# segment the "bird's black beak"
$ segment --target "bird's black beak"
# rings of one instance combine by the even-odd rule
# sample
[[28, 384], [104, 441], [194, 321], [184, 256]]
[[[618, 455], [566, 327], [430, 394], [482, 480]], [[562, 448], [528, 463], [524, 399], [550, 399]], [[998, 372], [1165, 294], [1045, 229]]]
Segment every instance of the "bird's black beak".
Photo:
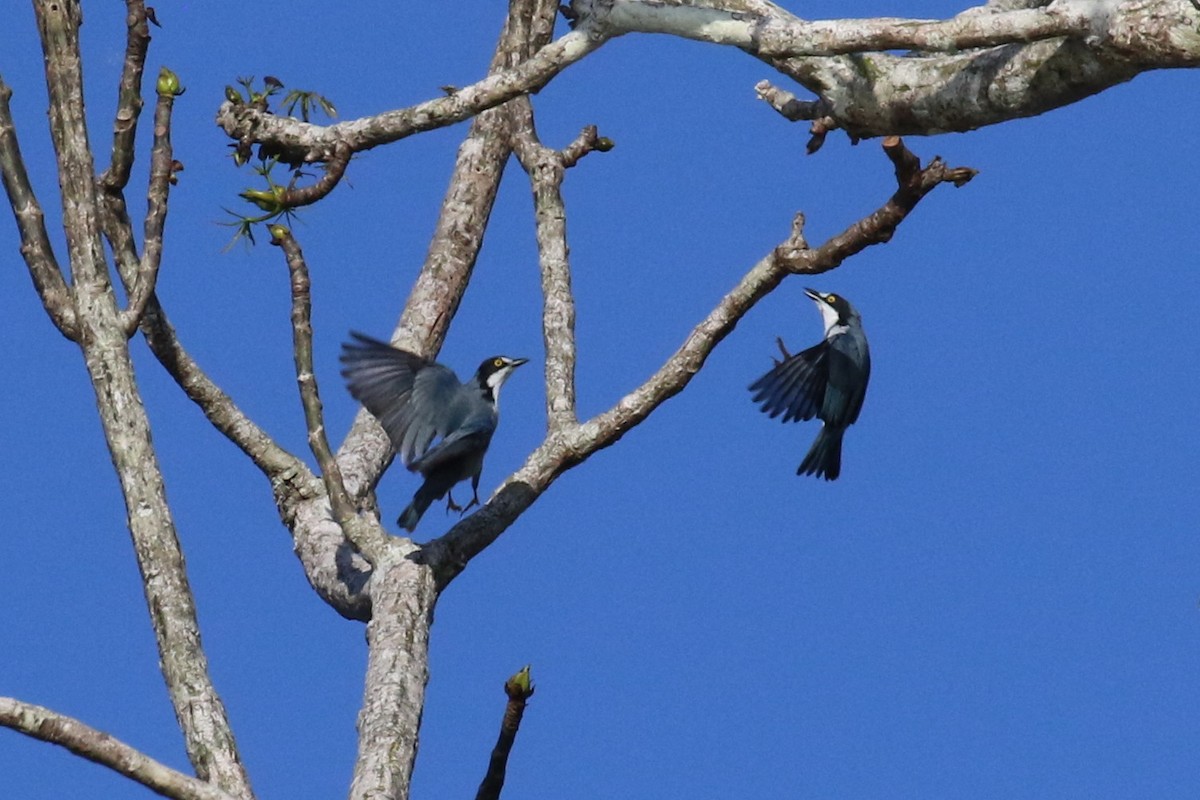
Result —
[[528, 362], [529, 358], [516, 358], [511, 360], [511, 367], [515, 368], [524, 364]]
[[805, 288], [804, 291], [807, 296], [814, 301], [824, 303], [824, 299], [820, 293], [813, 289], [809, 288]]

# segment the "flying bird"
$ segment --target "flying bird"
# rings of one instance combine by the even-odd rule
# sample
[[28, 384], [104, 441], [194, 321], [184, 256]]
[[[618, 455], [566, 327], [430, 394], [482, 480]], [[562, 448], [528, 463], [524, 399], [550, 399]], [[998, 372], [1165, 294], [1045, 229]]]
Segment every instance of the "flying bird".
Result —
[[[383, 426], [407, 470], [420, 473], [425, 480], [397, 521], [400, 526], [411, 533], [433, 501], [447, 496], [447, 509], [463, 512], [479, 503], [478, 488], [484, 458], [498, 423], [498, 399], [501, 387], [515, 369], [528, 359], [497, 356], [484, 360], [472, 378], [463, 384], [451, 369], [433, 361], [356, 332], [350, 332], [355, 341], [344, 343], [340, 359], [349, 391]], [[455, 503], [451, 491], [454, 485], [470, 478], [474, 498], [464, 507]]]
[[821, 313], [825, 328], [824, 338], [819, 344], [792, 355], [779, 343], [784, 359], [749, 387], [755, 403], [761, 404], [761, 410], [772, 418], [783, 415], [782, 422], [820, 418], [824, 424], [798, 469], [797, 475], [813, 475], [834, 481], [840, 476], [842, 443], [845, 430], [858, 419], [864, 400], [870, 373], [870, 358], [868, 345], [859, 314], [843, 296], [806, 289], [805, 294], [815, 302]]

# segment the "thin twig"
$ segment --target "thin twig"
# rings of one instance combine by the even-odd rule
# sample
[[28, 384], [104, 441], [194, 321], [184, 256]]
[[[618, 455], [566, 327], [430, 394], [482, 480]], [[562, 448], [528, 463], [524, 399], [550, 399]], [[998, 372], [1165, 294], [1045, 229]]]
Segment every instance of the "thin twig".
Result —
[[147, 212], [144, 224], [143, 251], [138, 268], [127, 290], [129, 294], [126, 308], [121, 315], [121, 323], [128, 336], [132, 336], [137, 330], [147, 305], [154, 292], [161, 263], [164, 230], [171, 182], [174, 172], [174, 161], [170, 135], [174, 93], [160, 90], [157, 94], [154, 124], [154, 137], [151, 155], [149, 183], [147, 194]]
[[309, 445], [321, 468], [324, 484], [335, 520], [358, 549], [374, 564], [378, 561], [388, 543], [387, 535], [377, 521], [373, 524], [358, 514], [345, 488], [340, 469], [326, 437], [322, 405], [313, 365], [311, 311], [311, 284], [307, 265], [300, 247], [291, 233], [284, 225], [272, 225], [272, 244], [280, 246], [285, 253], [290, 275], [292, 305], [291, 318], [296, 376], [307, 427]]
[[172, 769], [119, 740], [78, 720], [43, 707], [7, 697], [0, 697], [0, 725], [17, 731], [35, 739], [61, 746], [78, 756], [110, 769], [140, 784], [159, 795], [177, 800], [237, 800], [213, 785]]
[[796, 247], [791, 240], [775, 250], [778, 266], [793, 274], [816, 274], [834, 269], [851, 256], [870, 246], [889, 241], [900, 223], [904, 220], [922, 198], [940, 184], [951, 183], [960, 188], [978, 173], [972, 168], [949, 168], [937, 157], [925, 168], [921, 167], [919, 158], [907, 149], [900, 137], [891, 136], [884, 139], [882, 148], [894, 166], [898, 189], [880, 209], [855, 223], [817, 248]]
[[336, 186], [344, 175], [352, 155], [350, 148], [345, 142], [337, 142], [332, 149], [332, 153], [325, 165], [325, 171], [321, 178], [312, 184], [304, 187], [289, 187], [283, 194], [279, 203], [291, 209], [314, 203], [328, 195]]
[[506, 776], [507, 762], [521, 723], [528, 700], [534, 693], [534, 687], [531, 680], [528, 664], [505, 682], [504, 691], [508, 698], [498, 739], [490, 756], [488, 769], [476, 795], [476, 800], [499, 800]]
[[126, 0], [127, 12], [126, 20], [128, 29], [125, 54], [118, 92], [118, 105], [114, 120], [112, 153], [110, 167], [98, 178], [98, 184], [103, 192], [122, 191], [129, 181], [133, 161], [138, 118], [143, 107], [141, 85], [150, 37], [144, 0]]

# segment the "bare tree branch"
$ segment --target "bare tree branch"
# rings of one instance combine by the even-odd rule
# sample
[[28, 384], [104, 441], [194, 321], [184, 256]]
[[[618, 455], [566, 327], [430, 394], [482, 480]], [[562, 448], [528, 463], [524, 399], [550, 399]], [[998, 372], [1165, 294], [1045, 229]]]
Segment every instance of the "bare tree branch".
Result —
[[[764, 0], [573, 0], [573, 15], [610, 37], [633, 32], [658, 32], [741, 48], [804, 85], [823, 103], [816, 118], [836, 121], [821, 123], [825, 131], [840, 126], [854, 139], [895, 134], [923, 134], [968, 130], [1049, 111], [1123, 82], [1150, 69], [1200, 66], [1200, 10], [1179, 0], [1135, 0], [1119, 3], [1072, 0], [994, 3], [981, 13], [963, 13], [951, 20], [843, 20], [809, 23]], [[947, 50], [946, 54], [911, 57], [874, 52], [890, 49]], [[819, 53], [855, 53], [849, 56], [813, 55]]]
[[72, 296], [55, 257], [45, 226], [43, 211], [33, 191], [20, 150], [10, 107], [12, 89], [0, 77], [0, 172], [22, 241], [21, 250], [38, 294], [49, 317], [63, 335], [72, 340], [78, 339], [78, 327], [72, 303]]
[[528, 665], [507, 680], [503, 688], [508, 698], [499, 736], [490, 758], [488, 769], [476, 795], [476, 800], [499, 800], [506, 776], [507, 762], [522, 720], [524, 711], [529, 698], [534, 694], [534, 687], [530, 678], [530, 668]]
[[[121, 315], [121, 324], [127, 336], [132, 336], [137, 330], [148, 303], [154, 292], [161, 263], [164, 232], [170, 187], [175, 167], [170, 136], [172, 111], [176, 92], [169, 87], [159, 85], [157, 93], [147, 203], [147, 213], [144, 225], [143, 252], [138, 267], [127, 287], [128, 297], [127, 306]], [[160, 79], [159, 84], [168, 83]]]
[[126, 22], [128, 30], [125, 55], [119, 86], [117, 110], [115, 114], [111, 164], [98, 180], [101, 190], [107, 192], [123, 190], [128, 183], [134, 158], [134, 147], [138, 119], [143, 106], [141, 87], [145, 61], [150, 41], [146, 10], [143, 0], [126, 0], [127, 13]]
[[826, 56], [896, 49], [927, 51], [952, 51], [1034, 41], [1049, 38], [1087, 34], [1098, 11], [1093, 0], [1061, 0], [1044, 8], [1015, 10], [987, 15], [961, 15], [946, 21], [893, 18], [845, 19], [806, 22], [769, 3], [724, 0], [577, 0], [572, 6], [587, 19], [593, 13], [601, 29], [617, 32], [667, 33], [691, 39], [740, 47], [764, 58], [804, 56]]
[[[418, 558], [419, 550], [409, 539], [397, 538], [373, 567], [370, 584], [372, 611], [368, 629], [369, 652], [363, 704], [358, 720], [359, 746], [350, 796], [352, 800], [408, 797], [428, 669], [429, 630], [439, 590], [433, 569]], [[399, 343], [416, 352], [431, 354], [437, 351], [469, 281], [509, 148], [510, 124], [506, 113], [498, 109], [480, 114], [462, 146], [426, 263], [411, 293], [400, 323]], [[491, 67], [494, 73], [517, 64], [551, 35], [556, 8], [553, 0], [513, 0]], [[392, 448], [375, 421], [366, 426], [361, 413], [338, 458], [345, 466], [347, 457], [365, 486], [372, 485]]]
[[460, 122], [527, 92], [536, 91], [564, 69], [600, 47], [608, 38], [582, 26], [543, 47], [531, 57], [505, 70], [492, 71], [487, 78], [451, 93], [408, 108], [326, 126], [319, 126], [292, 118], [270, 115], [247, 104], [238, 106], [228, 102], [222, 104], [217, 117], [218, 125], [232, 138], [269, 144], [292, 161], [329, 161], [336, 143], [344, 142], [352, 152], [359, 152], [402, 139], [414, 134]]
[[[149, 347], [164, 368], [219, 432], [245, 453], [271, 482], [275, 501], [287, 530], [297, 533], [294, 549], [314, 590], [342, 616], [362, 621], [369, 619], [370, 605], [366, 590], [368, 564], [349, 545], [336, 524], [299, 532], [294, 525], [299, 509], [323, 493], [322, 483], [301, 460], [285, 450], [255, 423], [210, 378], [184, 348], [150, 284], [137, 284], [145, 260], [138, 256], [122, 190], [102, 184], [103, 226], [128, 294], [137, 297], [134, 285], [145, 286], [145, 310], [140, 322]], [[160, 160], [152, 156], [153, 163], [168, 162], [167, 184], [174, 167], [167, 151]], [[161, 181], [164, 173], [152, 165], [151, 194], [155, 194], [155, 175]], [[148, 231], [147, 242], [157, 238]], [[165, 203], [165, 185], [161, 184], [163, 197]]]
[[[436, 355], [452, 322], [474, 269], [505, 165], [511, 151], [511, 119], [500, 109], [488, 109], [473, 120], [468, 134], [460, 148], [425, 261], [408, 297], [393, 342], [407, 350], [431, 357]], [[337, 454], [350, 493], [358, 495], [369, 492], [392, 457], [391, 444], [381, 426], [364, 409], [359, 414]], [[555, 10], [553, 0], [520, 0], [510, 10], [489, 70], [498, 74], [514, 68], [552, 35]]]
[[[305, 509], [323, 497], [323, 484], [300, 459], [283, 448], [245, 414], [227, 394], [215, 384], [184, 347], [155, 295], [150, 296], [140, 325], [149, 347], [159, 362], [216, 429], [245, 454], [269, 479], [280, 515], [287, 530], [294, 535], [294, 546], [312, 588], [338, 613], [349, 619], [366, 621], [370, 614], [370, 602], [366, 592], [369, 565], [349, 544], [339, 528], [329, 517], [327, 506], [322, 506], [325, 525], [299, 526], [295, 523]], [[119, 192], [103, 194], [105, 235], [114, 253], [127, 291], [140, 265], [123, 196]]]
[[869, 246], [889, 241], [897, 228], [925, 195], [941, 183], [951, 183], [959, 188], [978, 174], [971, 168], [949, 168], [937, 157], [926, 167], [921, 169], [919, 159], [906, 148], [899, 137], [887, 137], [881, 145], [894, 166], [898, 189], [884, 206], [837, 235], [815, 250], [808, 247], [803, 237], [803, 215], [798, 216], [790, 239], [775, 250], [776, 266], [795, 274], [816, 274], [830, 270]]
[[828, 133], [839, 128], [838, 122], [828, 113], [832, 110], [824, 100], [808, 101], [801, 101], [792, 93], [763, 80], [758, 82], [754, 88], [758, 97], [766, 102], [787, 119], [793, 121], [812, 120], [810, 128], [811, 137], [806, 147], [806, 152], [812, 154], [821, 148]]
[[817, 274], [839, 267], [845, 259], [873, 244], [887, 241], [900, 223], [929, 191], [946, 181], [962, 186], [975, 172], [969, 169], [949, 169], [937, 158], [924, 170], [896, 137], [885, 141], [885, 151], [896, 167], [898, 189], [883, 207], [812, 251], [803, 240], [802, 217], [798, 218], [788, 239], [754, 266], [692, 331], [683, 344], [650, 379], [621, 399], [614, 407], [570, 429], [551, 433], [519, 470], [508, 478], [480, 511], [456, 524], [448, 533], [426, 546], [421, 557], [434, 567], [441, 586], [449, 583], [473, 557], [492, 543], [558, 476], [599, 450], [612, 445], [667, 400], [684, 389], [715, 347], [730, 333], [743, 316], [790, 274]]
[[534, 196], [536, 234], [542, 278], [543, 302], [543, 334], [546, 353], [545, 373], [547, 416], [550, 431], [560, 430], [577, 423], [575, 373], [576, 356], [575, 333], [575, 307], [571, 284], [565, 208], [561, 190], [566, 168], [596, 148], [598, 137], [596, 127], [590, 126], [562, 153], [541, 145], [535, 130], [532, 105], [527, 97], [512, 101], [511, 109], [515, 122], [514, 149], [518, 159], [529, 176]]
[[7, 697], [0, 697], [0, 726], [8, 727], [35, 739], [62, 746], [74, 754], [105, 767], [133, 780], [160, 795], [175, 800], [234, 800], [234, 797], [209, 784], [170, 768], [115, 738], [84, 723], [46, 708]]
[[311, 283], [306, 262], [295, 238], [285, 226], [275, 224], [271, 228], [272, 244], [282, 248], [285, 253], [291, 279], [293, 347], [297, 381], [304, 411], [310, 447], [321, 468], [326, 495], [329, 499], [334, 518], [351, 542], [373, 563], [377, 562], [388, 545], [387, 535], [379, 524], [377, 515], [373, 524], [359, 515], [345, 488], [339, 467], [327, 440], [321, 401], [313, 365], [311, 311]]
[[350, 148], [345, 142], [336, 142], [333, 146], [331, 156], [325, 164], [325, 171], [321, 178], [313, 184], [303, 187], [290, 187], [285, 191], [280, 203], [290, 208], [294, 208], [312, 204], [328, 195], [344, 176], [352, 155]]
[[188, 755], [201, 779], [210, 780], [227, 792], [241, 798], [253, 797], [223, 705], [211, 681], [201, 643], [194, 603], [141, 397], [138, 389], [103, 250], [94, 163], [87, 137], [78, 31], [83, 18], [77, 0], [35, 0], [34, 6], [43, 47], [50, 102], [50, 130], [57, 157], [65, 227], [72, 268], [78, 338], [96, 396], [100, 419], [120, 485], [165, 679], [183, 734]]
[[382, 558], [375, 561], [371, 584], [372, 616], [367, 626], [368, 656], [363, 704], [358, 717], [359, 745], [349, 800], [374, 800], [378, 798], [407, 798], [418, 744], [418, 733], [428, 675], [429, 631], [437, 598], [437, 589], [432, 571], [411, 558], [416, 548], [407, 539], [394, 539]]

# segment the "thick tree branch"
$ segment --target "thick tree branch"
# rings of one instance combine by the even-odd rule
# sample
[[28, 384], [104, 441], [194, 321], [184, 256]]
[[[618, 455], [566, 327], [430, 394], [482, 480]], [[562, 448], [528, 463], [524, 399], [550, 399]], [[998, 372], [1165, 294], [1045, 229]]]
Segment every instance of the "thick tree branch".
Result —
[[407, 540], [395, 539], [383, 558], [375, 562], [371, 585], [372, 615], [366, 629], [369, 648], [363, 706], [358, 717], [359, 746], [349, 800], [378, 800], [409, 797], [409, 787], [417, 750], [419, 726], [428, 676], [429, 632], [438, 591], [431, 571], [410, 558], [414, 548]]
[[[1200, 10], [1185, 0], [1134, 0], [1118, 3], [1089, 0], [1059, 0], [1053, 3], [1000, 2], [946, 21], [912, 20], [845, 20], [809, 23], [764, 0], [573, 0], [574, 14], [610, 37], [633, 32], [655, 32], [739, 47], [799, 82], [819, 97], [803, 118], [820, 120], [822, 129], [843, 128], [853, 139], [894, 134], [924, 134], [967, 130], [1048, 111], [1116, 85], [1150, 69], [1200, 66]], [[947, 50], [946, 54], [911, 57], [874, 52], [890, 49]], [[813, 55], [818, 53], [855, 53], [847, 56]]]
[[275, 116], [248, 105], [222, 104], [217, 117], [218, 124], [232, 139], [268, 144], [291, 161], [326, 161], [333, 157], [335, 144], [343, 142], [355, 153], [402, 139], [414, 134], [463, 121], [525, 93], [537, 91], [561, 71], [601, 46], [608, 39], [587, 28], [580, 28], [541, 48], [531, 57], [503, 70], [493, 70], [487, 78], [447, 95], [407, 108], [327, 126], [319, 126], [292, 118]]
[[930, 190], [944, 182], [964, 184], [975, 172], [968, 169], [948, 169], [937, 159], [924, 170], [898, 139], [885, 141], [885, 151], [896, 167], [898, 189], [882, 208], [814, 250], [808, 249], [803, 237], [801, 217], [787, 240], [754, 266], [692, 331], [682, 345], [651, 378], [619, 401], [614, 407], [570, 429], [551, 433], [520, 469], [508, 478], [480, 511], [456, 524], [447, 534], [427, 545], [421, 556], [434, 567], [443, 586], [453, 579], [473, 557], [492, 543], [560, 475], [597, 451], [613, 444], [671, 397], [683, 390], [702, 366], [713, 349], [728, 335], [747, 312], [790, 274], [816, 274], [837, 268], [847, 258], [873, 244], [887, 241], [901, 222]]
[[1094, 17], [1101, 11], [1093, 0], [1060, 0], [1044, 8], [1015, 10], [995, 14], [961, 16], [948, 20], [928, 20], [893, 18], [846, 19], [819, 21], [804, 21], [769, 3], [729, 0], [577, 0], [571, 5], [587, 19], [594, 14], [601, 30], [620, 32], [666, 33], [693, 39], [743, 48], [763, 58], [836, 55], [897, 49], [925, 51], [953, 51], [1090, 33]]
[[561, 189], [566, 169], [595, 148], [599, 138], [595, 126], [588, 126], [563, 153], [541, 145], [536, 133], [531, 102], [525, 97], [512, 101], [511, 108], [515, 124], [513, 140], [516, 155], [530, 179], [534, 199], [536, 234], [542, 278], [543, 304], [543, 335], [546, 354], [545, 373], [547, 420], [550, 431], [562, 429], [577, 423], [575, 371], [576, 357], [575, 332], [575, 307], [571, 283], [565, 207]]
[[[268, 477], [282, 521], [288, 531], [295, 535], [294, 549], [314, 590], [340, 614], [349, 619], [368, 620], [371, 606], [366, 591], [368, 563], [350, 547], [340, 528], [325, 515], [326, 524], [301, 528], [295, 524], [300, 513], [324, 494], [323, 484], [301, 460], [286, 450], [250, 419], [186, 351], [155, 294], [150, 295], [140, 326], [153, 355], [220, 434], [241, 450]], [[123, 196], [118, 192], [103, 195], [105, 235], [113, 251], [127, 292], [140, 265]]]
[[[368, 630], [369, 653], [363, 705], [358, 719], [359, 745], [350, 800], [378, 800], [408, 797], [427, 678], [429, 629], [439, 590], [433, 570], [419, 559], [417, 549], [409, 539], [394, 539], [381, 560], [375, 562], [370, 582], [372, 612]], [[494, 109], [478, 116], [461, 148], [430, 252], [402, 314], [398, 343], [416, 352], [436, 354], [473, 269], [509, 147], [510, 123], [502, 109]], [[550, 37], [556, 8], [553, 0], [512, 0], [492, 65], [493, 73], [514, 67]], [[364, 491], [373, 483], [392, 450], [378, 424], [360, 415], [339, 456], [349, 486], [357, 479]]]
[[197, 623], [194, 602], [138, 387], [104, 256], [93, 158], [87, 137], [78, 31], [83, 17], [77, 0], [35, 0], [34, 6], [43, 47], [50, 105], [50, 129], [58, 163], [64, 222], [74, 281], [73, 298], [80, 345], [96, 396], [100, 420], [125, 501], [127, 517], [160, 656], [163, 675], [183, 734], [188, 755], [199, 777], [242, 799], [253, 797], [223, 705], [211, 681]]
[[232, 796], [209, 784], [170, 768], [110, 735], [74, 719], [46, 708], [7, 697], [0, 697], [0, 726], [8, 727], [35, 739], [61, 746], [73, 753], [133, 780], [159, 795], [176, 800], [235, 800]]
[[31, 185], [20, 150], [10, 107], [12, 89], [0, 77], [0, 172], [21, 239], [21, 252], [28, 268], [36, 290], [49, 317], [61, 333], [69, 339], [78, 339], [78, 328], [72, 303], [72, 296], [56, 259], [45, 227], [44, 214]]

